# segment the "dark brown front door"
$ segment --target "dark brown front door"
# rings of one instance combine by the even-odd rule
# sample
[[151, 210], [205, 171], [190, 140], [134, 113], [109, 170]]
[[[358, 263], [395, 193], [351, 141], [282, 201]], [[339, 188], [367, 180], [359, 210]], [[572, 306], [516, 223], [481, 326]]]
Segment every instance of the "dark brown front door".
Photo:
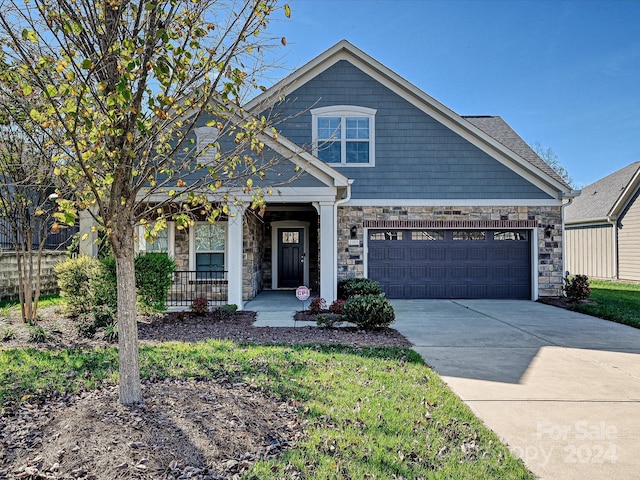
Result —
[[278, 230], [278, 288], [293, 288], [302, 285], [304, 280], [304, 263], [305, 259], [304, 250], [304, 240], [303, 235], [304, 229], [300, 228], [282, 228]]

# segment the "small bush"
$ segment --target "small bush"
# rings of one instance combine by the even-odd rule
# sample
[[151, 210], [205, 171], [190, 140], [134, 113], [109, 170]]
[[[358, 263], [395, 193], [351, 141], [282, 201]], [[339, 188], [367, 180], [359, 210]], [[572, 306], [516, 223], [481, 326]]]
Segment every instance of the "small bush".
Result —
[[12, 329], [8, 327], [4, 329], [0, 335], [0, 339], [5, 342], [12, 340], [16, 337], [16, 332]]
[[69, 258], [57, 264], [55, 268], [61, 295], [66, 301], [66, 314], [72, 317], [78, 317], [83, 314], [90, 313], [94, 303], [94, 289], [96, 282], [101, 274], [101, 265], [98, 260], [87, 256], [82, 256], [74, 258]]
[[226, 304], [221, 306], [215, 307], [212, 311], [212, 315], [214, 319], [220, 321], [229, 319], [233, 317], [238, 309], [237, 305], [233, 304]]
[[324, 298], [317, 296], [312, 298], [309, 304], [309, 308], [308, 309], [311, 313], [318, 314], [325, 310], [326, 308], [326, 302]]
[[166, 303], [171, 286], [173, 281], [172, 276], [176, 266], [175, 261], [169, 257], [166, 253], [153, 252], [139, 254], [135, 260], [135, 274], [139, 308], [142, 313], [164, 312], [166, 309]]
[[338, 299], [333, 301], [329, 307], [329, 312], [333, 314], [342, 315], [344, 312], [344, 308], [345, 300], [341, 299]]
[[86, 317], [83, 317], [77, 322], [76, 327], [79, 335], [86, 338], [92, 338], [95, 336], [97, 329], [95, 323], [90, 319]]
[[194, 299], [191, 306], [190, 305], [190, 310], [194, 313], [199, 315], [203, 315], [209, 312], [209, 303], [207, 299], [203, 297], [199, 297]]
[[[149, 252], [137, 255], [135, 259], [135, 277], [138, 311], [143, 314], [166, 311], [166, 303], [172, 282], [172, 275], [176, 267], [175, 262], [165, 253]], [[105, 305], [110, 307], [113, 311], [117, 311], [117, 287], [116, 262], [114, 257], [110, 256], [100, 260], [102, 267], [100, 273], [93, 283], [95, 305]]]
[[107, 257], [100, 259], [101, 267], [100, 275], [95, 279], [93, 286], [94, 290], [94, 304], [108, 306], [112, 311], [117, 311], [117, 287], [116, 266], [115, 257]]
[[344, 306], [344, 320], [353, 323], [361, 330], [375, 330], [387, 327], [395, 321], [395, 313], [391, 304], [383, 295], [374, 295], [370, 294], [352, 297], [347, 300]]
[[382, 288], [378, 282], [365, 278], [349, 278], [338, 282], [338, 298], [346, 300], [357, 295], [379, 295], [383, 294]]
[[116, 315], [114, 310], [110, 306], [106, 305], [100, 305], [95, 307], [93, 313], [93, 322], [96, 328], [103, 328], [112, 325], [116, 319]]
[[589, 278], [585, 275], [576, 275], [572, 277], [564, 277], [564, 291], [571, 302], [577, 302], [589, 298], [591, 291], [589, 284]]
[[331, 313], [321, 313], [316, 316], [316, 323], [318, 327], [327, 328], [333, 328], [339, 326], [343, 322], [342, 315]]
[[118, 327], [117, 322], [114, 322], [114, 323], [104, 328], [103, 333], [102, 335], [104, 340], [110, 343], [116, 343], [118, 340]]
[[35, 324], [31, 324], [29, 328], [30, 332], [29, 333], [29, 341], [33, 343], [42, 343], [46, 342], [48, 336], [45, 330], [40, 326]]

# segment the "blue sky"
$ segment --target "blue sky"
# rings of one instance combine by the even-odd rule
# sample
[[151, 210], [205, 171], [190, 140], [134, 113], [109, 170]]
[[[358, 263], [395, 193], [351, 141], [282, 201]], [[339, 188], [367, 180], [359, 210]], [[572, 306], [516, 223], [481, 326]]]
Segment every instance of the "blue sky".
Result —
[[291, 20], [271, 23], [270, 34], [287, 38], [282, 63], [290, 70], [299, 67], [342, 39], [346, 39], [460, 115], [501, 115], [529, 145], [535, 142], [552, 148], [579, 188], [640, 159], [640, 0], [531, 1], [395, 0], [288, 0], [292, 11]]

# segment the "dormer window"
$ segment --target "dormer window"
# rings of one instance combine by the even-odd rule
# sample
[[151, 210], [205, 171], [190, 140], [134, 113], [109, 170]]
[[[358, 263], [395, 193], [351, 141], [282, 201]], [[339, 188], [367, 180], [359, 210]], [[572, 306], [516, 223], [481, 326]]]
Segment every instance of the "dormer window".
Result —
[[313, 128], [313, 154], [326, 163], [336, 166], [373, 166], [375, 162], [375, 118], [376, 110], [364, 107], [342, 105], [311, 109]]

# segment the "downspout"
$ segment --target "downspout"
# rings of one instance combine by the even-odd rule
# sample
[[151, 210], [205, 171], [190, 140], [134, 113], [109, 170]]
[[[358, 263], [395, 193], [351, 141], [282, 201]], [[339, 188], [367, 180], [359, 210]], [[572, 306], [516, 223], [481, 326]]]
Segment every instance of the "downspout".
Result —
[[334, 243], [333, 247], [335, 254], [333, 272], [334, 270], [333, 289], [333, 297], [337, 299], [337, 285], [338, 263], [338, 207], [342, 205], [351, 200], [351, 186], [355, 180], [350, 178], [349, 178], [346, 190], [346, 194], [344, 198], [337, 200], [334, 204], [334, 213], [333, 215], [335, 220], [333, 226], [334, 230], [333, 235]]
[[[562, 275], [563, 279], [567, 276], [566, 263], [566, 240], [565, 217], [565, 208], [571, 204], [574, 198], [581, 194], [581, 190], [573, 190], [570, 192], [564, 192], [562, 197], [563, 203], [561, 206], [562, 236]], [[568, 200], [565, 204], [564, 200]]]
[[612, 225], [613, 245], [613, 262], [612, 269], [613, 267], [612, 276], [612, 280], [617, 280], [619, 276], [618, 267], [618, 237], [617, 218], [613, 219], [609, 214], [606, 218], [607, 222]]

